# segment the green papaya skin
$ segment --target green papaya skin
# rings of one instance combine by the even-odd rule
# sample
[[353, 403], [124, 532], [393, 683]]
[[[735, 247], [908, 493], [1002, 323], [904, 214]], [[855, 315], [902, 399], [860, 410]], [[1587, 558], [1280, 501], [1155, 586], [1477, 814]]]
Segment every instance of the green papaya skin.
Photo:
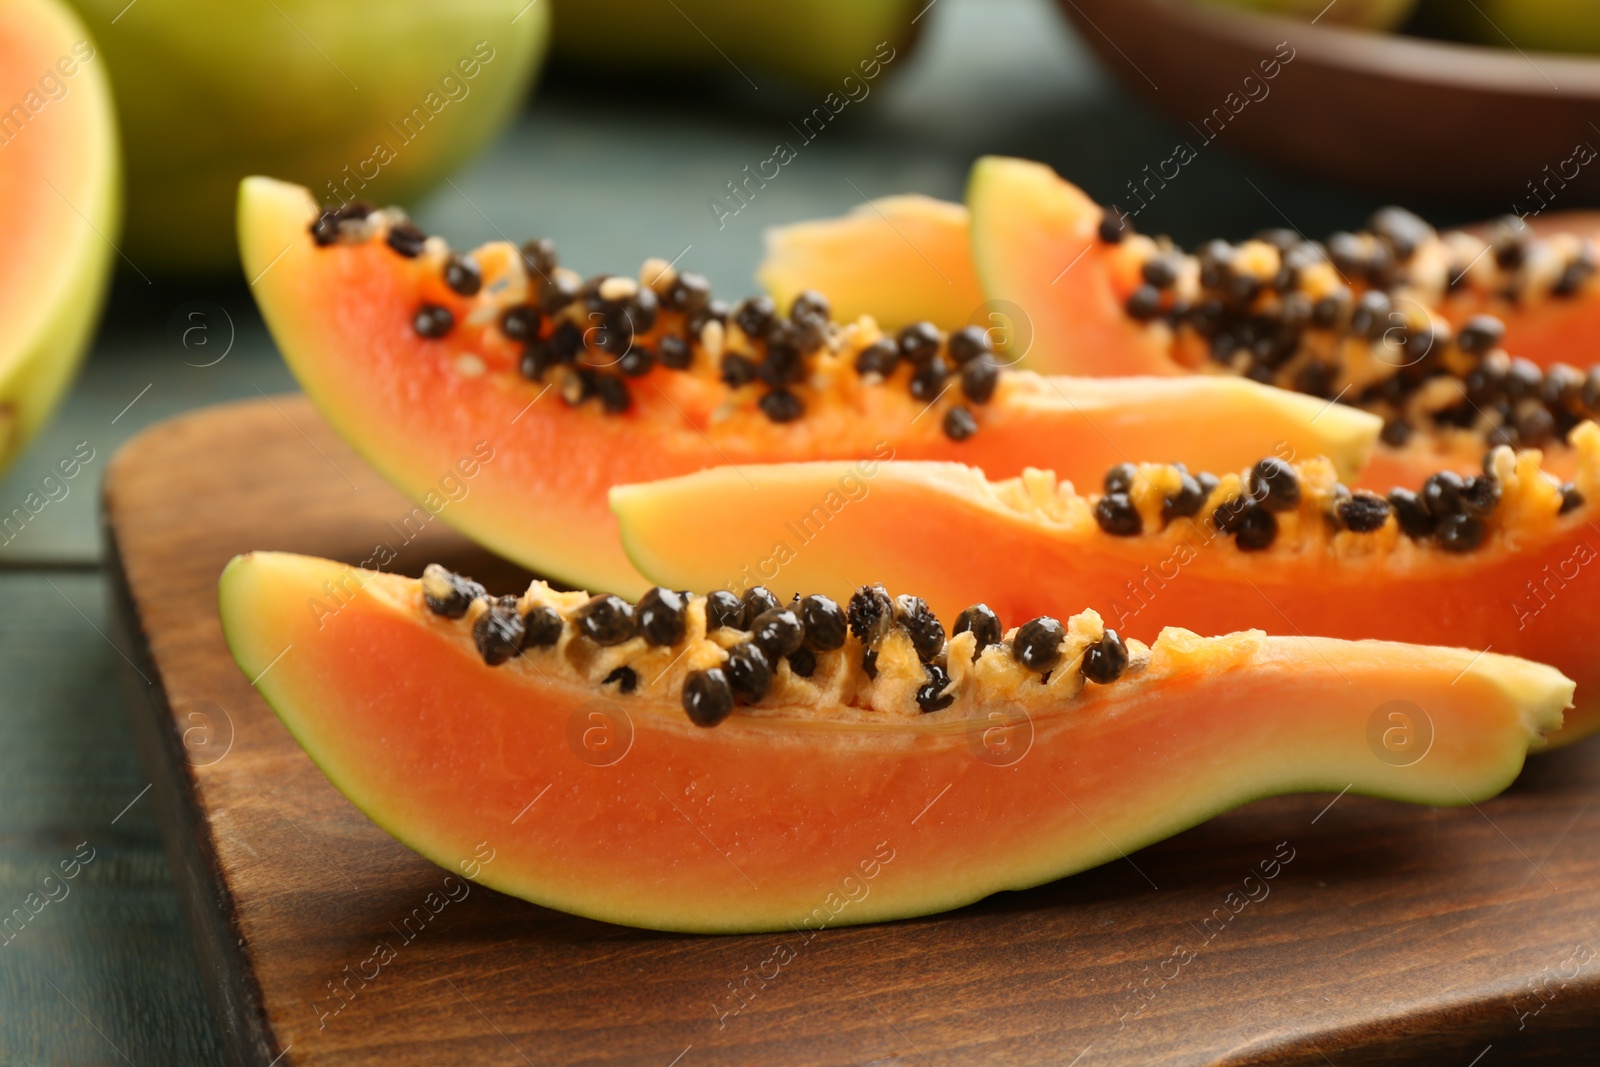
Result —
[[381, 204], [413, 202], [494, 136], [522, 103], [547, 47], [550, 3], [521, 0], [389, 0], [383, 4], [327, 0], [165, 0], [128, 5], [126, 0], [72, 0], [99, 40], [113, 81], [127, 158], [128, 196], [127, 255], [145, 271], [189, 273], [237, 269], [233, 203], [240, 179], [263, 170], [294, 177], [329, 203], [359, 198]]

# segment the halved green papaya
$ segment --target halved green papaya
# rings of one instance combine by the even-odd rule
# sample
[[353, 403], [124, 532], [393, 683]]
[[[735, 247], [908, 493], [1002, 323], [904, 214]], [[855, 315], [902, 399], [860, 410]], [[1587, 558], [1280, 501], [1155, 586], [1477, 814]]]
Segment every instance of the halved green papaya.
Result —
[[[1490, 444], [1544, 447], [1552, 470], [1572, 462], [1560, 444], [1579, 421], [1600, 416], [1600, 367], [1578, 370], [1600, 329], [1600, 279], [1596, 279], [1595, 218], [1576, 214], [1526, 225], [1515, 216], [1475, 230], [1441, 233], [1398, 207], [1377, 212], [1368, 231], [1336, 234], [1323, 245], [1290, 230], [1271, 230], [1240, 244], [1212, 240], [1195, 255], [1135, 232], [1136, 204], [1107, 210], [1042, 164], [990, 156], [975, 164], [969, 186], [970, 251], [985, 298], [1027, 322], [1014, 330], [1024, 343], [1007, 354], [1045, 372], [1083, 374], [1236, 374], [1375, 411], [1387, 420], [1374, 485], [1433, 466], [1469, 471]], [[775, 241], [760, 275], [829, 292], [860, 281], [847, 265], [880, 254], [902, 255], [894, 237], [862, 215], [790, 227]], [[946, 209], [940, 239], [927, 245], [941, 275], [958, 275], [960, 215]], [[833, 263], [788, 252], [814, 234], [823, 234]], [[947, 288], [936, 282], [901, 306], [936, 303]], [[912, 283], [929, 275], [927, 268], [866, 289]]]
[[91, 341], [110, 275], [119, 225], [119, 158], [114, 115], [103, 62], [82, 24], [56, 0], [12, 0], [0, 7], [0, 232], [5, 234], [6, 254], [0, 257], [0, 321], [5, 324], [0, 341], [0, 470], [4, 470], [50, 416], [65, 393]]
[[1116, 637], [1093, 612], [1009, 635], [976, 627], [950, 637], [919, 599], [865, 588], [847, 604], [811, 596], [788, 610], [760, 591], [702, 599], [654, 589], [637, 604], [533, 585], [520, 597], [489, 598], [478, 584], [431, 566], [419, 581], [301, 556], [260, 553], [235, 558], [220, 580], [222, 624], [236, 661], [326, 776], [377, 824], [431, 860], [530, 901], [614, 923], [695, 932], [796, 931], [931, 913], [1098, 865], [1255, 798], [1287, 792], [1348, 790], [1429, 805], [1456, 805], [1494, 795], [1517, 777], [1529, 747], [1558, 726], [1574, 685], [1553, 669], [1490, 652], [1245, 634], [1209, 639], [1169, 628], [1150, 646]]
[[[744, 479], [725, 469], [612, 491], [623, 543], [642, 572], [658, 582], [702, 588], [766, 583], [780, 596], [803, 590], [842, 596], [863, 582], [916, 586], [936, 612], [949, 615], [982, 600], [1010, 622], [1088, 604], [1120, 633], [1150, 640], [1167, 624], [1213, 634], [1254, 628], [1331, 637], [1406, 640], [1517, 654], [1551, 664], [1578, 681], [1577, 707], [1558, 737], [1564, 743], [1600, 730], [1600, 663], [1593, 640], [1600, 614], [1593, 586], [1600, 556], [1600, 428], [1589, 422], [1573, 434], [1583, 461], [1577, 482], [1559, 485], [1540, 469], [1539, 452], [1497, 447], [1474, 478], [1438, 473], [1415, 490], [1397, 489], [1385, 496], [1345, 488], [1325, 460], [1269, 455], [1241, 474], [1208, 475], [1165, 465], [1121, 465], [1106, 473], [1102, 492], [1081, 493], [1044, 470], [999, 482], [958, 464], [886, 463], [875, 473], [868, 493], [834, 510], [816, 506], [844, 473], [838, 464], [776, 465], [748, 470]], [[739, 507], [707, 524], [706, 508], [731, 498]]]
[[635, 277], [603, 276], [585, 281], [557, 264], [549, 242], [493, 243], [461, 255], [416, 230], [399, 212], [343, 208], [320, 213], [306, 189], [253, 178], [242, 186], [240, 220], [245, 267], [267, 323], [298, 380], [329, 421], [381, 472], [425, 508], [510, 559], [573, 584], [636, 595], [648, 586], [622, 552], [605, 496], [610, 486], [720, 466], [807, 459], [961, 459], [1003, 476], [1040, 463], [1070, 473], [1097, 471], [1133, 452], [1220, 466], [1241, 466], [1275, 442], [1332, 456], [1343, 475], [1353, 475], [1370, 452], [1381, 424], [1367, 414], [1234, 379], [1102, 381], [1043, 378], [999, 365], [980, 327], [947, 334], [922, 326], [886, 338], [869, 318], [840, 325], [816, 294], [801, 294], [783, 317], [765, 296], [730, 307], [712, 298], [704, 278], [653, 260]]

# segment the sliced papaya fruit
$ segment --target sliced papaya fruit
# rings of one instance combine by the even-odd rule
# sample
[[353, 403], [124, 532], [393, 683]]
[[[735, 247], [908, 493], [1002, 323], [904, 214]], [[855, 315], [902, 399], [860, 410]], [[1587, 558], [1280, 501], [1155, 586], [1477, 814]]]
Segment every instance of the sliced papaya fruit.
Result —
[[[637, 603], [532, 585], [521, 597], [490, 597], [474, 582], [430, 566], [420, 581], [295, 555], [256, 553], [234, 559], [219, 584], [223, 626], [236, 662], [330, 781], [381, 827], [424, 856], [516, 897], [613, 923], [691, 932], [809, 929], [932, 913], [1095, 866], [1260, 796], [1341, 789], [1430, 805], [1474, 803], [1501, 791], [1518, 775], [1529, 747], [1558, 726], [1574, 685], [1554, 669], [1490, 652], [1241, 633], [1213, 639], [1170, 628], [1151, 645], [1115, 637], [1091, 611], [1026, 632], [991, 633], [981, 625], [950, 637], [919, 599], [867, 588], [845, 605], [813, 595], [787, 610], [761, 591], [704, 598], [655, 589]], [[1419, 741], [1385, 748], [1373, 726], [1416, 730]]]
[[886, 329], [897, 330], [920, 320], [951, 332], [976, 321], [986, 327], [993, 326], [969, 247], [969, 213], [964, 205], [915, 194], [873, 199], [840, 218], [817, 220], [769, 228], [765, 233], [765, 252], [757, 278], [780, 307], [788, 307], [804, 290], [824, 289], [842, 322], [868, 314]]
[[[605, 494], [610, 485], [666, 477], [713, 466], [810, 459], [962, 459], [1003, 477], [1031, 463], [1086, 475], [1141, 449], [1203, 465], [1240, 466], [1276, 442], [1332, 456], [1343, 475], [1353, 475], [1372, 450], [1381, 422], [1365, 413], [1234, 379], [1103, 381], [1044, 378], [999, 365], [983, 329], [970, 326], [947, 336], [922, 325], [888, 338], [867, 318], [840, 326], [815, 294], [797, 296], [786, 317], [764, 296], [731, 308], [712, 298], [704, 278], [653, 260], [638, 275], [582, 279], [557, 264], [549, 242], [495, 243], [458, 255], [393, 212], [343, 208], [321, 213], [304, 188], [252, 178], [241, 191], [241, 247], [263, 314], [299, 383], [339, 432], [404, 492], [481, 543], [535, 570], [572, 583], [635, 595], [647, 587], [619, 546]], [[448, 500], [440, 485], [464, 462], [474, 469], [468, 492]]]
[[119, 158], [114, 115], [103, 61], [79, 20], [55, 0], [15, 0], [0, 7], [0, 232], [5, 233], [6, 253], [0, 260], [0, 321], [6, 324], [0, 340], [0, 471], [6, 467], [47, 420], [64, 395], [92, 339], [111, 272], [119, 223]]
[[[1600, 730], [1600, 668], [1591, 639], [1599, 613], [1593, 583], [1600, 582], [1600, 428], [1588, 422], [1574, 433], [1583, 461], [1577, 482], [1559, 486], [1541, 470], [1539, 452], [1498, 447], [1472, 479], [1441, 472], [1414, 490], [1396, 489], [1387, 496], [1344, 488], [1326, 461], [1269, 455], [1241, 474], [1210, 475], [1165, 465], [1121, 465], [1106, 473], [1102, 491], [1082, 494], [1043, 470], [998, 482], [959, 464], [887, 463], [877, 470], [866, 493], [834, 509], [822, 503], [844, 469], [828, 463], [752, 467], [744, 479], [722, 469], [612, 491], [623, 543], [642, 572], [658, 582], [702, 588], [766, 583], [781, 597], [804, 589], [841, 597], [863, 582], [915, 585], [935, 611], [946, 616], [982, 600], [1009, 622], [1088, 604], [1120, 633], [1149, 641], [1167, 624], [1212, 634], [1254, 628], [1331, 637], [1399, 639], [1503, 652], [1551, 663], [1578, 681], [1578, 705], [1558, 739], [1564, 743]], [[737, 498], [738, 510], [704, 523], [707, 506]]]
[[[1007, 308], [1019, 344], [1006, 354], [1042, 371], [1078, 374], [1236, 374], [1372, 410], [1387, 420], [1374, 485], [1441, 465], [1468, 472], [1490, 444], [1541, 446], [1552, 470], [1572, 462], [1560, 445], [1577, 422], [1600, 415], [1600, 367], [1578, 370], [1600, 329], [1595, 216], [1577, 213], [1527, 224], [1514, 216], [1476, 229], [1441, 233], [1398, 207], [1379, 211], [1366, 232], [1336, 234], [1323, 245], [1290, 230], [1271, 230], [1238, 245], [1213, 240], [1194, 255], [1136, 232], [1129, 212], [1103, 208], [1043, 164], [990, 156], [975, 164], [968, 190], [971, 253], [988, 309]], [[790, 227], [774, 242], [760, 274], [769, 284], [810, 285], [826, 293], [860, 281], [849, 265], [882, 254], [901, 255], [894, 237], [862, 215]], [[946, 209], [944, 232], [928, 245], [942, 257], [940, 271], [954, 277], [959, 214]], [[901, 298], [900, 306], [937, 308], [945, 287], [936, 283], [918, 296]], [[788, 251], [815, 233], [834, 263]], [[908, 285], [929, 272], [902, 274]]]

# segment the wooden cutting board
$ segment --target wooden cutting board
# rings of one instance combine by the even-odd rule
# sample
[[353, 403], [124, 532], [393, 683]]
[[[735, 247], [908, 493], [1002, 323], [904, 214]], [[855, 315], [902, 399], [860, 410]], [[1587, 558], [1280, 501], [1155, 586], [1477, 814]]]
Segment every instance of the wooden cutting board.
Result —
[[[404, 542], [411, 506], [341, 444], [301, 397], [278, 397], [195, 412], [146, 431], [114, 458], [105, 489], [131, 716], [232, 1061], [247, 1064], [567, 1064], [696, 1067], [707, 1064], [1441, 1064], [1456, 1067], [1595, 1062], [1600, 1036], [1600, 742], [1536, 758], [1508, 794], [1479, 806], [1435, 811], [1344, 794], [1261, 801], [1111, 865], [1026, 892], [1006, 893], [944, 916], [798, 936], [700, 937], [632, 930], [559, 914], [477, 887], [418, 926], [403, 921], [443, 884], [444, 873], [389, 838], [348, 803], [307, 759], [229, 659], [217, 619], [215, 579], [235, 552], [278, 548], [360, 563], [382, 542], [400, 552], [392, 570], [415, 575], [433, 559], [509, 592], [528, 578], [434, 521]], [[1213, 758], [1228, 759], [1228, 737], [1217, 737]], [[373, 974], [380, 941], [392, 956]]]

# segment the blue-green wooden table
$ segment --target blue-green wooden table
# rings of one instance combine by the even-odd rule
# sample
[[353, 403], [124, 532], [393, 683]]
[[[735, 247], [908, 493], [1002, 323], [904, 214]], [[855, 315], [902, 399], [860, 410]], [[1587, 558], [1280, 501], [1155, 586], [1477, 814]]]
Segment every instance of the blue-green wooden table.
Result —
[[[180, 1064], [220, 1062], [219, 1045], [117, 691], [117, 672], [129, 670], [111, 635], [97, 511], [99, 479], [117, 445], [142, 428], [192, 406], [293, 388], [243, 284], [173, 284], [123, 269], [86, 369], [59, 417], [0, 483], [0, 511], [10, 511], [54, 464], [85, 442], [95, 455], [79, 478], [0, 551], [0, 914], [25, 905], [30, 893], [57, 895], [0, 949], [0, 1064]], [[550, 78], [508, 135], [414, 211], [422, 225], [461, 246], [503, 235], [554, 237], [566, 261], [584, 273], [633, 269], [647, 255], [675, 256], [707, 274], [724, 294], [749, 292], [765, 225], [841, 212], [869, 197], [912, 189], [959, 199], [970, 161], [992, 151], [1048, 161], [1107, 201], [1148, 164], [1167, 157], [1181, 132], [1133, 102], [1091, 58], [1047, 0], [936, 0], [917, 50], [895, 60], [895, 73], [812, 142], [738, 215], [720, 219], [707, 205], [744, 166], [766, 159], [794, 116], [818, 103], [775, 84], [753, 89], [730, 71], [725, 84], [643, 92], [571, 70]], [[1182, 173], [1141, 216], [1140, 226], [1190, 243], [1214, 234], [1239, 236], [1289, 220], [1309, 235], [1360, 224], [1378, 199], [1261, 167], [1228, 154], [1225, 138]], [[1505, 208], [1412, 204], [1444, 222]], [[76, 855], [92, 856], [68, 882], [43, 880]], [[173, 524], [205, 521], [207, 501], [197, 499]], [[1240, 121], [1273, 121], [1268, 104]]]

